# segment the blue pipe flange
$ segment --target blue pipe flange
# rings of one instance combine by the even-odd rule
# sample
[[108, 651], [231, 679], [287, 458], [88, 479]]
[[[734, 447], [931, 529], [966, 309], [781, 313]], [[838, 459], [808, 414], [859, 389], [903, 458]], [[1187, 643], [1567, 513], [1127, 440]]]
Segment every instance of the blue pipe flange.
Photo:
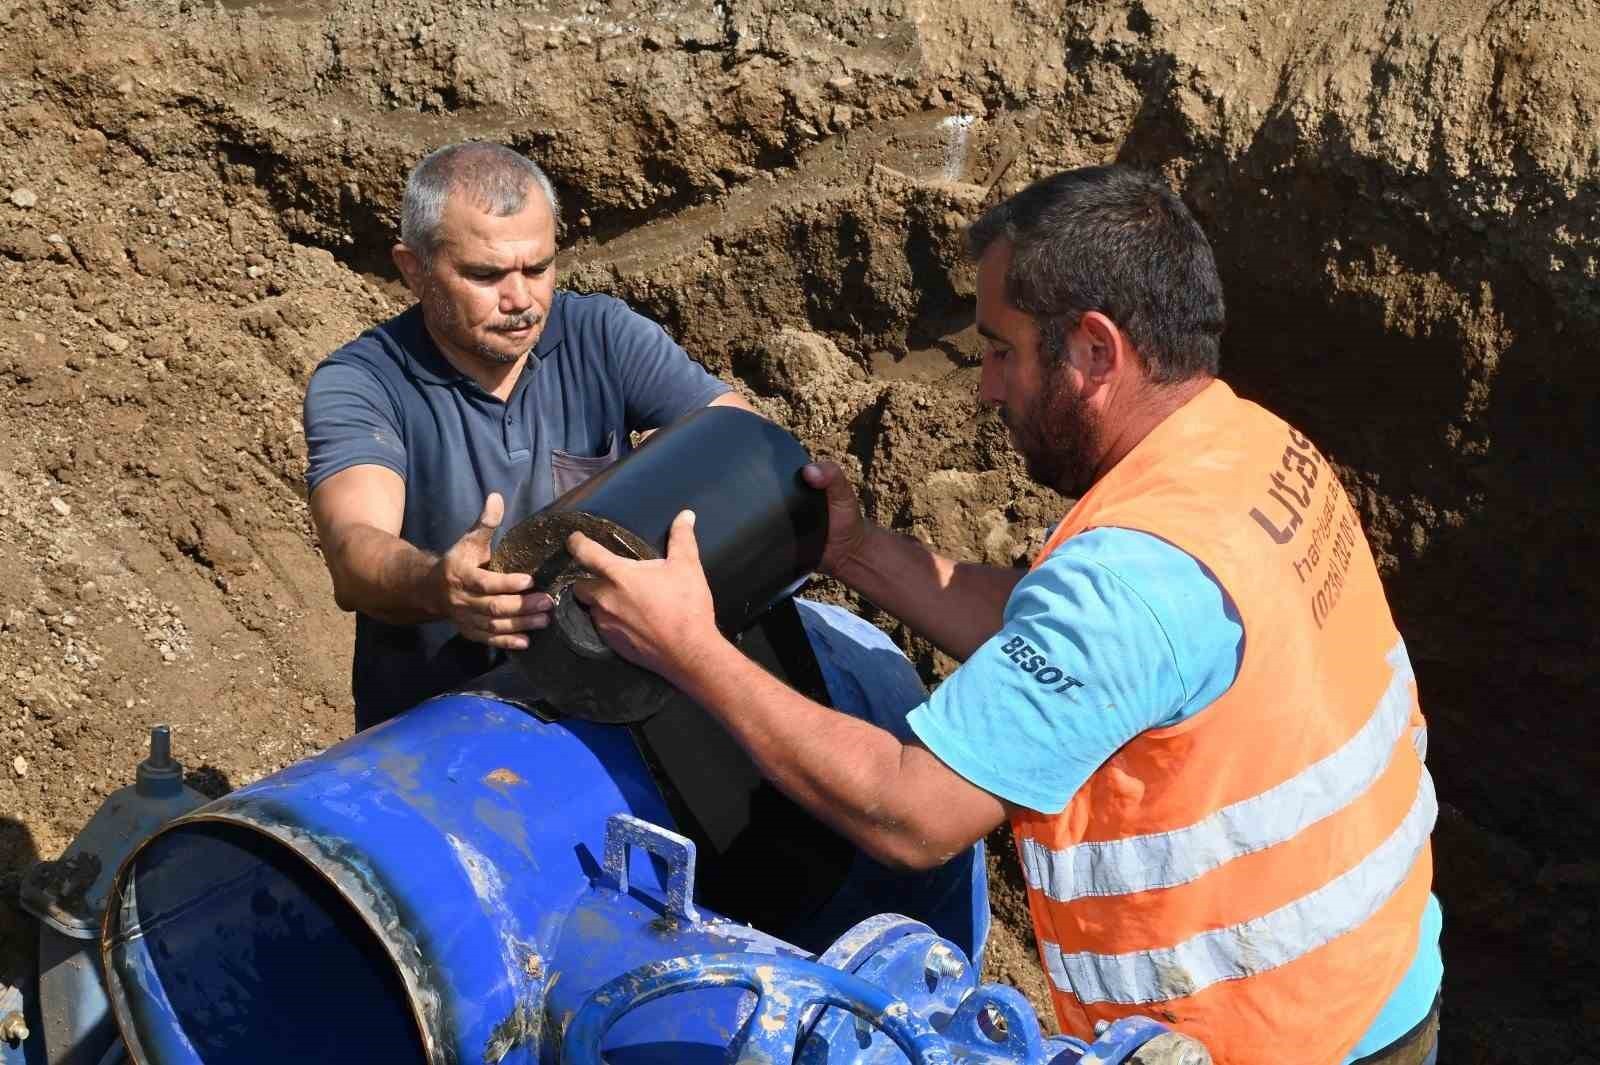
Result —
[[821, 964], [847, 972], [855, 972], [863, 962], [891, 943], [908, 935], [933, 932], [928, 925], [897, 914], [886, 913], [870, 917], [858, 923], [835, 940], [817, 960]]
[[1210, 1055], [1201, 1043], [1169, 1028], [1156, 1020], [1142, 1016], [1128, 1016], [1097, 1028], [1097, 1037], [1080, 1059], [1068, 1059], [1083, 1065], [1120, 1065], [1144, 1062], [1154, 1065], [1210, 1065]]
[[951, 1058], [941, 1037], [915, 1016], [892, 994], [859, 978], [804, 959], [771, 955], [712, 954], [686, 957], [639, 967], [596, 990], [581, 1006], [569, 1024], [563, 1043], [563, 1065], [601, 1065], [600, 1048], [607, 1033], [625, 1014], [646, 1003], [665, 996], [699, 989], [737, 987], [756, 993], [754, 1012], [730, 1047], [728, 1061], [737, 1065], [785, 1065], [793, 1061], [810, 1006], [831, 1006], [846, 1010], [887, 1036], [913, 1065], [950, 1065]]
[[[940, 1031], [975, 985], [975, 972], [957, 946], [926, 930], [897, 937], [855, 965], [853, 975], [894, 995], [916, 1017]], [[864, 1030], [850, 1013], [837, 1010], [823, 1012], [803, 1045], [801, 1060], [806, 1065], [842, 1065], [873, 1059], [888, 1048], [874, 1032]]]
[[[884, 913], [864, 919], [837, 938], [816, 960], [820, 964], [848, 973], [856, 973], [862, 964], [892, 943], [907, 936], [921, 933], [933, 934], [931, 927], [921, 922], [893, 913]], [[822, 1010], [816, 1008], [811, 1010], [803, 1025], [808, 1032]]]
[[1022, 994], [1009, 986], [990, 984], [979, 988], [964, 999], [943, 1031], [950, 1043], [982, 1049], [999, 1058], [1024, 1065], [1050, 1060], [1047, 1046], [1034, 1010]]

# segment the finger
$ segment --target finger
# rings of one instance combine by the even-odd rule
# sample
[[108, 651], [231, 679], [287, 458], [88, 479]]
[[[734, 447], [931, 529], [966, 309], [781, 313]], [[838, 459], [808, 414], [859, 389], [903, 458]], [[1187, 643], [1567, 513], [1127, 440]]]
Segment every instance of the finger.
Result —
[[527, 636], [516, 634], [512, 635], [502, 635], [488, 636], [478, 641], [493, 647], [508, 650], [526, 650], [530, 642]]
[[504, 505], [503, 498], [499, 493], [491, 492], [486, 498], [483, 509], [477, 521], [465, 536], [477, 538], [487, 543], [501, 523], [504, 515]]
[[697, 540], [694, 531], [696, 520], [695, 512], [691, 510], [684, 510], [675, 517], [669, 531], [667, 558], [673, 561], [687, 561], [698, 567], [700, 563]]
[[549, 625], [552, 615], [547, 612], [505, 617], [501, 617], [484, 619], [469, 626], [472, 631], [486, 637], [536, 631], [545, 628]]
[[548, 594], [540, 592], [525, 596], [515, 595], [504, 595], [490, 596], [467, 604], [469, 610], [483, 619], [500, 619], [550, 613], [554, 608], [554, 601]]
[[504, 503], [503, 498], [498, 492], [491, 492], [486, 497], [485, 504], [478, 523], [482, 527], [493, 529], [497, 528], [503, 519], [504, 511]]
[[824, 461], [809, 464], [801, 469], [802, 479], [810, 486], [824, 491], [829, 507], [842, 507], [853, 510], [857, 508], [855, 492], [843, 470], [838, 464], [831, 461]]
[[625, 560], [618, 556], [580, 532], [573, 532], [566, 542], [567, 551], [574, 561], [584, 568], [601, 577], [611, 577]]
[[[460, 587], [470, 594], [478, 596], [517, 595], [531, 591], [534, 584], [534, 576], [524, 573], [500, 573], [480, 567], [474, 567], [466, 570], [460, 581]], [[539, 596], [545, 593], [532, 593]]]
[[522, 632], [510, 632], [500, 633], [492, 632], [484, 628], [464, 624], [457, 627], [460, 635], [474, 642], [508, 650], [525, 650], [530, 644], [530, 638]]
[[859, 507], [855, 490], [841, 468], [829, 462], [825, 483], [821, 486], [825, 493], [827, 505], [831, 508], [840, 508], [855, 512]]
[[598, 581], [591, 578], [580, 578], [572, 583], [569, 589], [569, 594], [575, 596], [580, 603], [589, 607], [594, 607], [598, 591]]
[[801, 471], [803, 480], [812, 488], [825, 490], [842, 472], [841, 468], [834, 462], [814, 462], [804, 466]]

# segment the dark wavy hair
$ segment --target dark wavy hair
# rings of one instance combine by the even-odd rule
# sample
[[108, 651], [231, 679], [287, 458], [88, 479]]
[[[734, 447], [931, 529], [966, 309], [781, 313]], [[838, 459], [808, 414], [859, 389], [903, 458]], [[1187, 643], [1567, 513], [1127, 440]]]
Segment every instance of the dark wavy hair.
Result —
[[1010, 241], [1013, 252], [1006, 280], [1007, 297], [1013, 305], [1033, 316], [1039, 325], [1044, 353], [1051, 361], [1061, 358], [1067, 336], [1087, 311], [1100, 311], [1120, 327], [1143, 359], [1152, 382], [1174, 383], [1217, 372], [1225, 312], [1222, 288], [1209, 241], [1180, 198], [1159, 177], [1122, 165], [1075, 169], [1039, 180], [986, 212], [967, 230], [968, 255], [977, 260], [997, 239]]

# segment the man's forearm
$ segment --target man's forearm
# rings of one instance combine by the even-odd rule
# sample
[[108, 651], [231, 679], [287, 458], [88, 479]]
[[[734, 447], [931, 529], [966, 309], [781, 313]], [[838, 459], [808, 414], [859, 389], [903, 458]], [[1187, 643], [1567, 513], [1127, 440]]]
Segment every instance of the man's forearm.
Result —
[[398, 537], [372, 526], [358, 525], [346, 531], [339, 543], [326, 546], [335, 587], [335, 599], [342, 610], [356, 611], [390, 624], [413, 624], [444, 617], [436, 602], [434, 573], [440, 559]]
[[857, 555], [836, 576], [953, 657], [963, 661], [1000, 629], [1005, 602], [1024, 573], [1019, 569], [958, 562], [941, 556], [919, 541], [873, 526]]
[[713, 597], [700, 562], [693, 512], [684, 511], [673, 520], [665, 559], [642, 561], [623, 558], [578, 532], [566, 541], [571, 557], [594, 575], [577, 580], [571, 593], [591, 611], [596, 627], [609, 646], [630, 661], [658, 673], [715, 718], [749, 754], [762, 774], [792, 799], [887, 865], [926, 869], [947, 861], [1005, 820], [1003, 801], [965, 778], [918, 743], [903, 743], [894, 733], [807, 699], [752, 662], [717, 630]]
[[927, 868], [953, 857], [954, 848], [929, 846], [902, 806], [904, 797], [896, 786], [905, 748], [894, 735], [878, 727], [812, 702], [772, 676], [726, 641], [718, 641], [689, 669], [672, 680], [695, 702], [715, 716], [752, 758], [760, 772], [781, 791], [877, 859], [893, 866]]

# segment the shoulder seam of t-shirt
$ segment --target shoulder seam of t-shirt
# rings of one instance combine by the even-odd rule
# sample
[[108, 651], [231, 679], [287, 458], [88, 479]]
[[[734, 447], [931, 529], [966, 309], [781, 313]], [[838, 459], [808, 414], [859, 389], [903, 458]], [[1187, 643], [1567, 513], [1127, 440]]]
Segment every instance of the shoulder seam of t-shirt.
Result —
[[599, 314], [601, 321], [601, 334], [604, 339], [604, 355], [615, 371], [614, 360], [615, 354], [615, 331], [619, 328], [618, 317], [618, 310], [632, 310], [618, 300], [600, 301]]
[[[1182, 547], [1155, 532], [1131, 526], [1103, 525], [1086, 530], [1084, 536], [1097, 532], [1114, 532], [1135, 535], [1154, 542], [1181, 556], [1194, 566], [1198, 573], [1215, 588], [1220, 597], [1223, 618], [1236, 624], [1240, 634], [1229, 681], [1204, 707], [1190, 708], [1199, 693], [1184, 680], [1181, 668], [1177, 671], [1184, 688], [1184, 704], [1181, 717], [1186, 720], [1202, 712], [1228, 692], [1236, 682], [1244, 649], [1248, 636], [1244, 629], [1244, 624], [1231, 595], [1206, 563]], [[1171, 637], [1162, 626], [1163, 635], [1171, 645]], [[1173, 660], [1176, 667], [1179, 661], [1174, 648]]]
[[606, 347], [608, 357], [613, 355], [614, 351], [610, 341], [614, 339], [613, 330], [624, 328], [637, 322], [655, 328], [667, 340], [678, 347], [682, 347], [660, 322], [636, 310], [625, 301], [613, 296], [597, 293], [589, 296], [604, 296], [600, 312], [605, 323]]
[[566, 346], [568, 329], [567, 315], [570, 304], [573, 300], [582, 298], [582, 294], [574, 293], [568, 290], [558, 288], [554, 290], [545, 328], [546, 333], [552, 324], [557, 322], [557, 316], [559, 311], [558, 335], [548, 349], [541, 351], [541, 347], [546, 339], [544, 332], [529, 353], [529, 359], [525, 366], [525, 371], [560, 351]]
[[560, 289], [556, 291], [566, 298], [572, 300], [587, 301], [591, 300], [602, 303], [627, 305], [625, 301], [612, 294], [603, 292], [580, 292], [568, 289]]
[[[1193, 698], [1193, 693], [1181, 667], [1174, 643], [1157, 613], [1149, 603], [1130, 582], [1114, 569], [1095, 559], [1084, 558], [1074, 560], [1080, 564], [1091, 565], [1101, 570], [1113, 579], [1140, 603], [1149, 615], [1166, 645], [1169, 659], [1178, 678], [1183, 697], [1179, 710], [1180, 715]], [[1154, 724], [1150, 727], [1160, 727]]]
[[[559, 290], [565, 306], [582, 314], [592, 314], [602, 319], [604, 329], [609, 329], [612, 316], [619, 310], [631, 312], [632, 308], [625, 301], [606, 293], [593, 292], [589, 293], [579, 293], [566, 290]], [[596, 305], [592, 310], [585, 305], [591, 303]], [[561, 339], [565, 341], [566, 328]]]

